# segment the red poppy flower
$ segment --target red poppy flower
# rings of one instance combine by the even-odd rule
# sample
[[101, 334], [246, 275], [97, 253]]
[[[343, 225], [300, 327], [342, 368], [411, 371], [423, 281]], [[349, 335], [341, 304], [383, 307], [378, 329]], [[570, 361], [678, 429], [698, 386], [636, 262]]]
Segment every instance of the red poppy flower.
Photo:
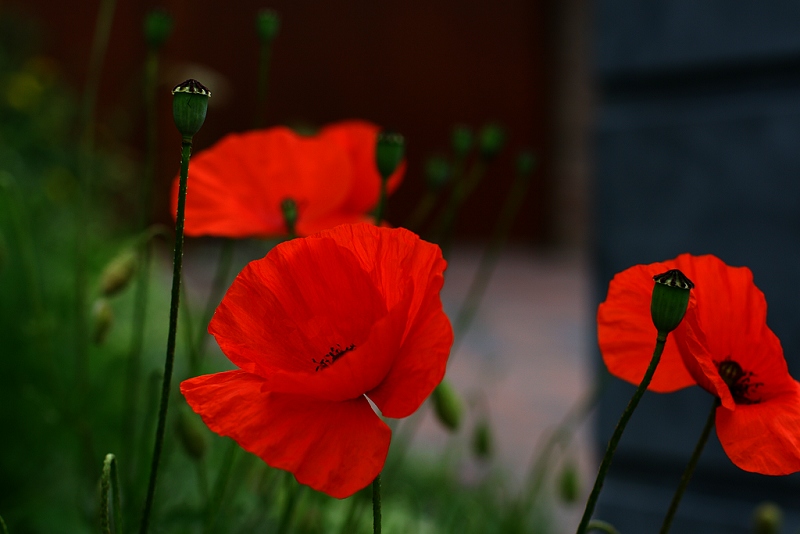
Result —
[[762, 292], [754, 285], [751, 271], [745, 267], [730, 267], [714, 256], [693, 256], [685, 254], [671, 261], [635, 266], [616, 275], [609, 286], [608, 298], [598, 309], [598, 339], [605, 363], [613, 375], [635, 384], [639, 383], [651, 358], [656, 336], [649, 310], [654, 275], [673, 269], [680, 269], [695, 284], [685, 318], [668, 340], [649, 389], [660, 392], [672, 391], [691, 385], [699, 385], [720, 399], [716, 414], [717, 434], [726, 453], [735, 465], [747, 471], [773, 475], [787, 474], [800, 471], [800, 384], [790, 376], [779, 340], [766, 324], [766, 301]]
[[235, 279], [208, 326], [225, 355], [240, 369], [188, 379], [180, 387], [189, 404], [215, 433], [230, 437], [272, 466], [292, 472], [299, 482], [338, 498], [347, 497], [370, 483], [381, 472], [388, 450], [391, 431], [369, 406], [372, 401], [385, 417], [402, 418], [414, 412], [442, 379], [453, 338], [451, 326], [443, 311], [439, 295], [446, 265], [439, 248], [404, 229], [387, 229], [364, 223], [340, 226], [306, 238], [282, 242], [264, 258], [250, 263]]
[[[228, 135], [210, 148], [195, 155], [191, 161], [185, 220], [185, 234], [191, 236], [210, 235], [237, 238], [285, 235], [286, 229], [280, 203], [290, 197], [297, 203], [299, 214], [296, 230], [299, 235], [307, 235], [341, 224], [368, 220], [367, 212], [376, 206], [379, 198], [380, 178], [375, 163], [375, 145], [379, 127], [365, 121], [347, 121], [326, 126], [315, 136], [301, 136], [285, 126]], [[401, 181], [406, 166], [401, 165], [387, 183], [389, 192], [394, 191]], [[178, 182], [176, 177], [172, 191], [172, 215], [176, 214]]]

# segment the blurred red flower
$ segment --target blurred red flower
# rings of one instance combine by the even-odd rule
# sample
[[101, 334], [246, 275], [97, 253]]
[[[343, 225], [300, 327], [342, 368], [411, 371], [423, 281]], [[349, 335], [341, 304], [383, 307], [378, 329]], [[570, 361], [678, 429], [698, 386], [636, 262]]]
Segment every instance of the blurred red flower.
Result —
[[669, 392], [692, 385], [699, 385], [721, 400], [716, 413], [717, 434], [728, 457], [743, 470], [772, 475], [781, 475], [800, 471], [800, 384], [790, 376], [779, 340], [766, 324], [766, 301], [762, 292], [754, 285], [751, 271], [745, 267], [730, 267], [713, 255], [695, 256], [684, 254], [670, 261], [632, 267], [616, 275], [610, 284], [607, 299], [598, 308], [598, 339], [604, 361], [612, 374], [636, 385], [640, 382], [652, 356], [657, 332], [651, 320], [649, 307], [653, 288], [653, 276], [671, 269], [679, 269], [695, 283], [685, 318], [668, 340], [649, 389], [659, 392]]
[[[328, 125], [314, 136], [301, 136], [285, 126], [228, 135], [208, 149], [200, 152], [191, 159], [184, 231], [189, 236], [209, 235], [236, 238], [285, 235], [287, 231], [280, 203], [288, 197], [297, 203], [299, 214], [296, 229], [298, 235], [307, 235], [341, 224], [369, 220], [367, 212], [377, 206], [381, 180], [375, 164], [376, 137], [381, 128], [368, 122], [352, 120]], [[394, 191], [402, 179], [405, 169], [404, 163], [388, 180], [388, 192]], [[172, 187], [171, 208], [174, 218], [177, 206], [178, 177]]]
[[454, 335], [439, 298], [446, 263], [439, 248], [404, 229], [387, 229], [364, 223], [340, 226], [305, 238], [280, 243], [265, 258], [250, 263], [235, 279], [208, 326], [225, 355], [240, 369], [185, 380], [180, 391], [213, 432], [230, 437], [272, 466], [292, 472], [299, 482], [338, 498], [345, 498], [369, 484], [382, 470], [389, 447], [391, 431], [370, 406], [370, 400], [385, 417], [402, 418], [414, 412], [442, 379]]

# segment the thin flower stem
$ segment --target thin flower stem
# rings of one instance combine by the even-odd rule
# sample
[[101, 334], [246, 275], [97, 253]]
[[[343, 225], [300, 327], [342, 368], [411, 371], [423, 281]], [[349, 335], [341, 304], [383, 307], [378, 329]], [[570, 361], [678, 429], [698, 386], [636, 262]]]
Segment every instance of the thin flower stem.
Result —
[[267, 39], [262, 41], [260, 51], [258, 73], [258, 97], [257, 112], [254, 126], [257, 128], [263, 128], [265, 124], [266, 106], [270, 67], [272, 52], [272, 39]]
[[115, 456], [109, 453], [105, 457], [102, 474], [101, 483], [101, 500], [100, 504], [101, 520], [101, 529], [104, 534], [111, 534], [111, 515], [109, 511], [108, 494], [110, 489], [113, 495], [114, 517], [115, 532], [122, 533], [123, 529], [121, 501], [117, 462]]
[[660, 530], [660, 534], [664, 534], [668, 533], [681, 500], [695, 469], [715, 422], [716, 411], [719, 404], [719, 399], [715, 399], [703, 429], [685, 470], [682, 476]]
[[[152, 251], [152, 245], [149, 240], [141, 246], [141, 267], [136, 280], [132, 321], [132, 331], [123, 394], [124, 409], [123, 418], [123, 457], [128, 465], [127, 473], [133, 473], [137, 466], [132, 460], [130, 453], [131, 445], [135, 443], [136, 423], [135, 410], [139, 400], [142, 350], [144, 342]], [[157, 142], [157, 114], [156, 95], [159, 53], [157, 49], [152, 48], [148, 51], [145, 67], [144, 95], [145, 99], [146, 145], [145, 161], [139, 193], [139, 216], [137, 231], [145, 229], [151, 216], [152, 186], [155, 173]]]
[[101, 0], [90, 55], [87, 80], [82, 100], [80, 115], [81, 140], [79, 197], [77, 204], [76, 250], [75, 273], [75, 306], [76, 336], [75, 369], [75, 390], [79, 399], [78, 410], [80, 411], [86, 389], [89, 341], [87, 307], [87, 256], [89, 227], [89, 211], [92, 193], [94, 169], [91, 159], [94, 149], [94, 125], [95, 109], [101, 73], [114, 15], [116, 0]]
[[158, 419], [147, 494], [139, 533], [144, 534], [148, 531], [150, 514], [152, 509], [159, 463], [163, 445], [174, 361], [180, 293], [183, 253], [185, 209], [189, 162], [191, 154], [192, 144], [191, 138], [183, 138], [182, 145], [180, 180], [176, 224], [175, 246], [173, 264], [173, 274], [168, 336], [162, 388]]
[[506, 243], [513, 224], [520, 209], [531, 182], [531, 172], [518, 172], [506, 198], [496, 223], [492, 236], [481, 257], [477, 271], [470, 285], [466, 296], [457, 314], [454, 324], [455, 339], [448, 365], [452, 362], [458, 348], [474, 318], [498, 261], [502, 250]]
[[239, 449], [238, 445], [235, 441], [230, 440], [221, 463], [221, 468], [214, 483], [210, 498], [207, 502], [206, 520], [203, 532], [206, 533], [212, 532], [220, 508], [223, 502], [228, 481], [233, 470], [233, 466], [236, 460], [236, 454]]
[[441, 247], [446, 260], [449, 255], [450, 243], [460, 208], [464, 202], [474, 190], [480, 182], [485, 174], [487, 169], [487, 164], [481, 157], [474, 162], [469, 171], [463, 178], [456, 183], [447, 202], [440, 215], [435, 222], [432, 233], [433, 238]]
[[588, 523], [587, 532], [592, 530], [604, 532], [608, 534], [619, 534], [619, 531], [612, 525], [606, 522], [598, 520], [593, 520]]
[[404, 227], [418, 234], [420, 233], [420, 229], [434, 207], [439, 196], [439, 193], [428, 189], [410, 216], [406, 220]]
[[380, 192], [379, 202], [375, 214], [375, 223], [377, 226], [381, 226], [381, 222], [384, 220], [386, 211], [387, 197], [387, 186], [388, 178], [386, 179], [381, 179], [381, 183]]
[[0, 533], [3, 534], [9, 534], [6, 523], [5, 522], [2, 517], [1, 515], [0, 517]]
[[619, 442], [627, 424], [652, 379], [664, 348], [667, 337], [667, 333], [658, 332], [657, 338], [653, 356], [642, 380], [629, 402], [618, 422], [609, 442], [604, 456], [600, 465], [595, 483], [587, 502], [583, 516], [576, 532], [582, 534], [586, 532], [593, 513], [607, 473]]
[[373, 534], [381, 534], [381, 474], [379, 473], [373, 482], [372, 486], [373, 522]]
[[304, 490], [306, 486], [300, 486], [293, 483], [293, 478], [287, 471], [285, 480], [287, 488], [285, 488], [288, 493], [288, 497], [284, 505], [278, 530], [278, 534], [283, 534], [287, 532], [291, 523], [301, 492]]

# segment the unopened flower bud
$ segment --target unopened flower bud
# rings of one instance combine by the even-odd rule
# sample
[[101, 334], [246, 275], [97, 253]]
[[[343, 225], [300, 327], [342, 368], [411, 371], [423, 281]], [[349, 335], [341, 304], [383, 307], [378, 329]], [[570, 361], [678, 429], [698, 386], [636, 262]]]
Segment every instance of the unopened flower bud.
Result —
[[138, 262], [138, 258], [135, 249], [130, 248], [122, 251], [105, 266], [100, 278], [100, 287], [101, 293], [105, 296], [111, 296], [120, 292], [129, 284], [135, 274]]
[[654, 325], [659, 333], [666, 334], [677, 328], [684, 316], [688, 306], [690, 291], [695, 285], [678, 269], [673, 269], [654, 276], [655, 283], [652, 295], [651, 306], [651, 314]]
[[574, 504], [580, 498], [580, 478], [578, 470], [573, 462], [568, 461], [563, 467], [559, 476], [558, 483], [558, 494], [562, 502], [566, 504]]
[[286, 198], [281, 203], [281, 208], [288, 234], [291, 235], [295, 234], [296, 223], [298, 218], [298, 211], [296, 203], [292, 198]]
[[179, 440], [184, 450], [188, 456], [196, 460], [202, 459], [207, 450], [208, 444], [202, 426], [197, 420], [195, 415], [190, 413], [186, 410], [179, 410], [175, 423]]
[[476, 424], [473, 432], [472, 449], [476, 457], [482, 460], [490, 458], [493, 452], [493, 442], [491, 430], [488, 420], [485, 418], [481, 418]]
[[184, 139], [191, 139], [199, 130], [203, 124], [207, 113], [208, 101], [211, 96], [211, 91], [194, 79], [190, 79], [175, 86], [172, 92], [173, 96], [173, 115], [176, 126]]
[[488, 124], [481, 129], [480, 136], [480, 140], [479, 147], [482, 158], [486, 160], [491, 160], [496, 157], [502, 148], [505, 142], [505, 132], [503, 128], [497, 124]]
[[275, 11], [268, 9], [262, 9], [256, 16], [256, 31], [258, 36], [261, 41], [272, 41], [278, 34], [280, 26], [280, 19], [278, 15]]
[[459, 428], [463, 411], [463, 403], [459, 395], [449, 382], [443, 380], [434, 390], [432, 396], [435, 414], [441, 423], [450, 431], [455, 431]]
[[161, 48], [168, 38], [171, 33], [173, 25], [173, 19], [168, 13], [160, 9], [154, 9], [147, 14], [145, 18], [144, 27], [145, 41], [150, 48], [157, 50]]
[[765, 502], [760, 504], [755, 508], [752, 519], [753, 531], [754, 534], [778, 534], [782, 531], [783, 515], [781, 508], [777, 504], [770, 502]]
[[404, 154], [405, 145], [403, 136], [393, 132], [383, 131], [378, 134], [376, 144], [376, 162], [378, 170], [383, 180], [387, 180], [395, 171], [402, 161]]
[[444, 157], [438, 156], [433, 156], [426, 161], [425, 168], [426, 181], [428, 188], [434, 191], [439, 191], [447, 184], [451, 176], [451, 168], [449, 162]]
[[452, 134], [452, 149], [457, 158], [462, 159], [466, 157], [471, 149], [473, 144], [473, 133], [471, 129], [464, 125], [458, 125], [454, 127]]
[[97, 345], [102, 345], [106, 338], [114, 322], [114, 316], [113, 311], [107, 299], [101, 298], [95, 301], [92, 308], [92, 319], [93, 323], [92, 334], [92, 341]]
[[517, 173], [521, 175], [528, 175], [532, 174], [537, 164], [537, 159], [534, 153], [530, 151], [523, 151], [518, 155], [516, 165]]

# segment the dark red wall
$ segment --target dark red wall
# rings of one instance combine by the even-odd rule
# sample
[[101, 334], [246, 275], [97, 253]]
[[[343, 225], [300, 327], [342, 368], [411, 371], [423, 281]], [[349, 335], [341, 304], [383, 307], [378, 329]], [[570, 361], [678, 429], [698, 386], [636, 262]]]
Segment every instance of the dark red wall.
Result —
[[[171, 124], [170, 87], [192, 75], [213, 90], [207, 122], [195, 140], [197, 150], [210, 145], [227, 132], [245, 130], [253, 124], [259, 44], [254, 31], [254, 15], [267, 6], [281, 15], [281, 31], [274, 45], [267, 124], [294, 122], [322, 123], [347, 118], [364, 118], [398, 130], [406, 136], [410, 175], [390, 203], [390, 220], [398, 223], [420, 197], [422, 161], [434, 151], [448, 149], [451, 125], [459, 122], [478, 127], [488, 121], [500, 121], [509, 131], [509, 146], [466, 207], [470, 214], [458, 227], [462, 235], [486, 236], [511, 181], [516, 150], [530, 146], [542, 154], [544, 160], [515, 229], [516, 235], [539, 241], [547, 238], [547, 199], [549, 109], [546, 22], [544, 1], [508, 0], [485, 2], [408, 0], [404, 2], [357, 0], [330, 2], [306, 0], [274, 1], [267, 5], [251, 0], [227, 3], [195, 0], [168, 0], [162, 3], [118, 1], [103, 75], [99, 119], [111, 128], [122, 127], [137, 150], [143, 146], [140, 82], [145, 49], [141, 32], [143, 17], [152, 8], [161, 7], [174, 16], [175, 29], [163, 52], [160, 145], [158, 190], [163, 200], [168, 183], [178, 166], [178, 136]], [[29, 0], [11, 4], [41, 21], [44, 50], [61, 64], [64, 77], [77, 88], [83, 88], [99, 1], [65, 2]], [[166, 214], [166, 201], [162, 200], [159, 209]], [[213, 76], [191, 68], [209, 69]]]

